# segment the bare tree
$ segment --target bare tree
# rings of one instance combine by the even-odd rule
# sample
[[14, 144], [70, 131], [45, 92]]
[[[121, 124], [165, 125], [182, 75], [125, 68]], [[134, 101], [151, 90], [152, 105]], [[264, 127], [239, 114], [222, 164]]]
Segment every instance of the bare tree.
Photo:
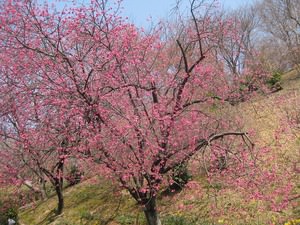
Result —
[[280, 54], [288, 58], [290, 63], [289, 68], [290, 69], [295, 65], [299, 70], [300, 62], [299, 50], [300, 48], [300, 0], [264, 0], [259, 3], [257, 8], [262, 21], [263, 29], [267, 32], [271, 34], [273, 38], [277, 40], [278, 43], [284, 45], [287, 51], [285, 52], [277, 52]]
[[[219, 32], [218, 44], [217, 49], [217, 53], [224, 61], [226, 66], [233, 75], [240, 75], [248, 60], [254, 57], [253, 50], [254, 52], [254, 42], [256, 35], [256, 30], [259, 23], [259, 19], [256, 14], [253, 6], [246, 6], [233, 11], [227, 13], [223, 13], [222, 20], [227, 21], [226, 25], [230, 27], [221, 27], [224, 29]], [[232, 31], [228, 36], [228, 30]]]

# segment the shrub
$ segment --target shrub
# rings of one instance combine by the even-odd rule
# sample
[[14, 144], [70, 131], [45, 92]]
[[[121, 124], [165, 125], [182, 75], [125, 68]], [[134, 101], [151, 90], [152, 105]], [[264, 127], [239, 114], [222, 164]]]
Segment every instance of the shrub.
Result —
[[4, 200], [0, 200], [0, 224], [6, 224], [8, 223], [8, 219], [12, 219], [16, 221], [16, 224], [18, 224], [18, 204], [12, 199], [8, 199]]
[[267, 83], [270, 89], [274, 89], [272, 90], [277, 91], [283, 88], [281, 86], [282, 76], [282, 72], [278, 71], [274, 71], [272, 75], [267, 81]]
[[181, 164], [177, 166], [172, 170], [172, 178], [173, 182], [174, 183], [170, 184], [169, 189], [172, 191], [177, 191], [182, 189], [188, 182], [191, 178], [192, 177], [189, 173], [186, 164]]

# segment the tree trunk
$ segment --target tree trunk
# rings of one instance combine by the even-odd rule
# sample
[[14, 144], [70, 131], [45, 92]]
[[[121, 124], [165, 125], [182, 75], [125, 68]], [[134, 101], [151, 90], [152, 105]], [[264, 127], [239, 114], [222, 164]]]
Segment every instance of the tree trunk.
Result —
[[60, 215], [63, 211], [64, 206], [63, 189], [63, 176], [64, 166], [64, 162], [65, 161], [61, 160], [58, 165], [57, 170], [57, 176], [55, 180], [55, 187], [58, 199], [57, 215]]
[[58, 215], [59, 215], [63, 212], [64, 204], [64, 200], [62, 190], [60, 185], [58, 183], [55, 188], [58, 199], [57, 214]]
[[161, 220], [160, 222], [159, 216], [156, 209], [156, 199], [157, 198], [153, 197], [146, 203], [144, 211], [148, 225], [161, 225]]

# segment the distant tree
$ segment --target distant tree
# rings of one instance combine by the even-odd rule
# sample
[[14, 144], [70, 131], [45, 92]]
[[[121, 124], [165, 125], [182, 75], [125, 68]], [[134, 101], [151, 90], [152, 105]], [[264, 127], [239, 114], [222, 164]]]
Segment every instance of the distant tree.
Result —
[[[242, 75], [243, 69], [247, 67], [247, 63], [252, 60], [256, 57], [255, 52], [254, 43], [256, 36], [256, 32], [259, 23], [259, 19], [257, 15], [253, 6], [246, 6], [248, 7], [239, 8], [233, 11], [220, 15], [222, 20], [226, 21], [220, 31], [217, 45], [218, 53], [225, 62], [226, 66], [233, 75]], [[229, 29], [232, 32], [228, 32]]]
[[262, 20], [264, 30], [268, 32], [276, 39], [275, 42], [282, 43], [288, 51], [282, 52], [277, 51], [279, 55], [285, 54], [289, 61], [291, 65], [289, 65], [289, 70], [294, 64], [299, 68], [300, 60], [299, 55], [300, 35], [299, 31], [300, 25], [300, 17], [299, 19], [300, 11], [300, 4], [299, 0], [262, 0], [257, 6], [258, 11], [259, 15]]

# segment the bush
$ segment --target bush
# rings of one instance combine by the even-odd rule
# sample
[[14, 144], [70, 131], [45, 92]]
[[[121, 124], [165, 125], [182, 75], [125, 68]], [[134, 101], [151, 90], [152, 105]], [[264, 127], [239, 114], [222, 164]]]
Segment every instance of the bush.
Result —
[[177, 166], [172, 170], [172, 178], [173, 182], [174, 183], [170, 184], [169, 189], [172, 191], [177, 191], [182, 189], [188, 182], [191, 178], [192, 177], [189, 173], [186, 164], [181, 164]]
[[5, 199], [7, 200], [0, 200], [0, 224], [2, 225], [8, 224], [8, 219], [12, 219], [16, 221], [16, 224], [18, 224], [18, 205], [14, 200], [10, 199]]
[[282, 89], [281, 85], [282, 77], [282, 72], [278, 71], [274, 71], [276, 72], [273, 72], [272, 76], [267, 80], [267, 84], [269, 85], [270, 89], [272, 89], [276, 91]]

